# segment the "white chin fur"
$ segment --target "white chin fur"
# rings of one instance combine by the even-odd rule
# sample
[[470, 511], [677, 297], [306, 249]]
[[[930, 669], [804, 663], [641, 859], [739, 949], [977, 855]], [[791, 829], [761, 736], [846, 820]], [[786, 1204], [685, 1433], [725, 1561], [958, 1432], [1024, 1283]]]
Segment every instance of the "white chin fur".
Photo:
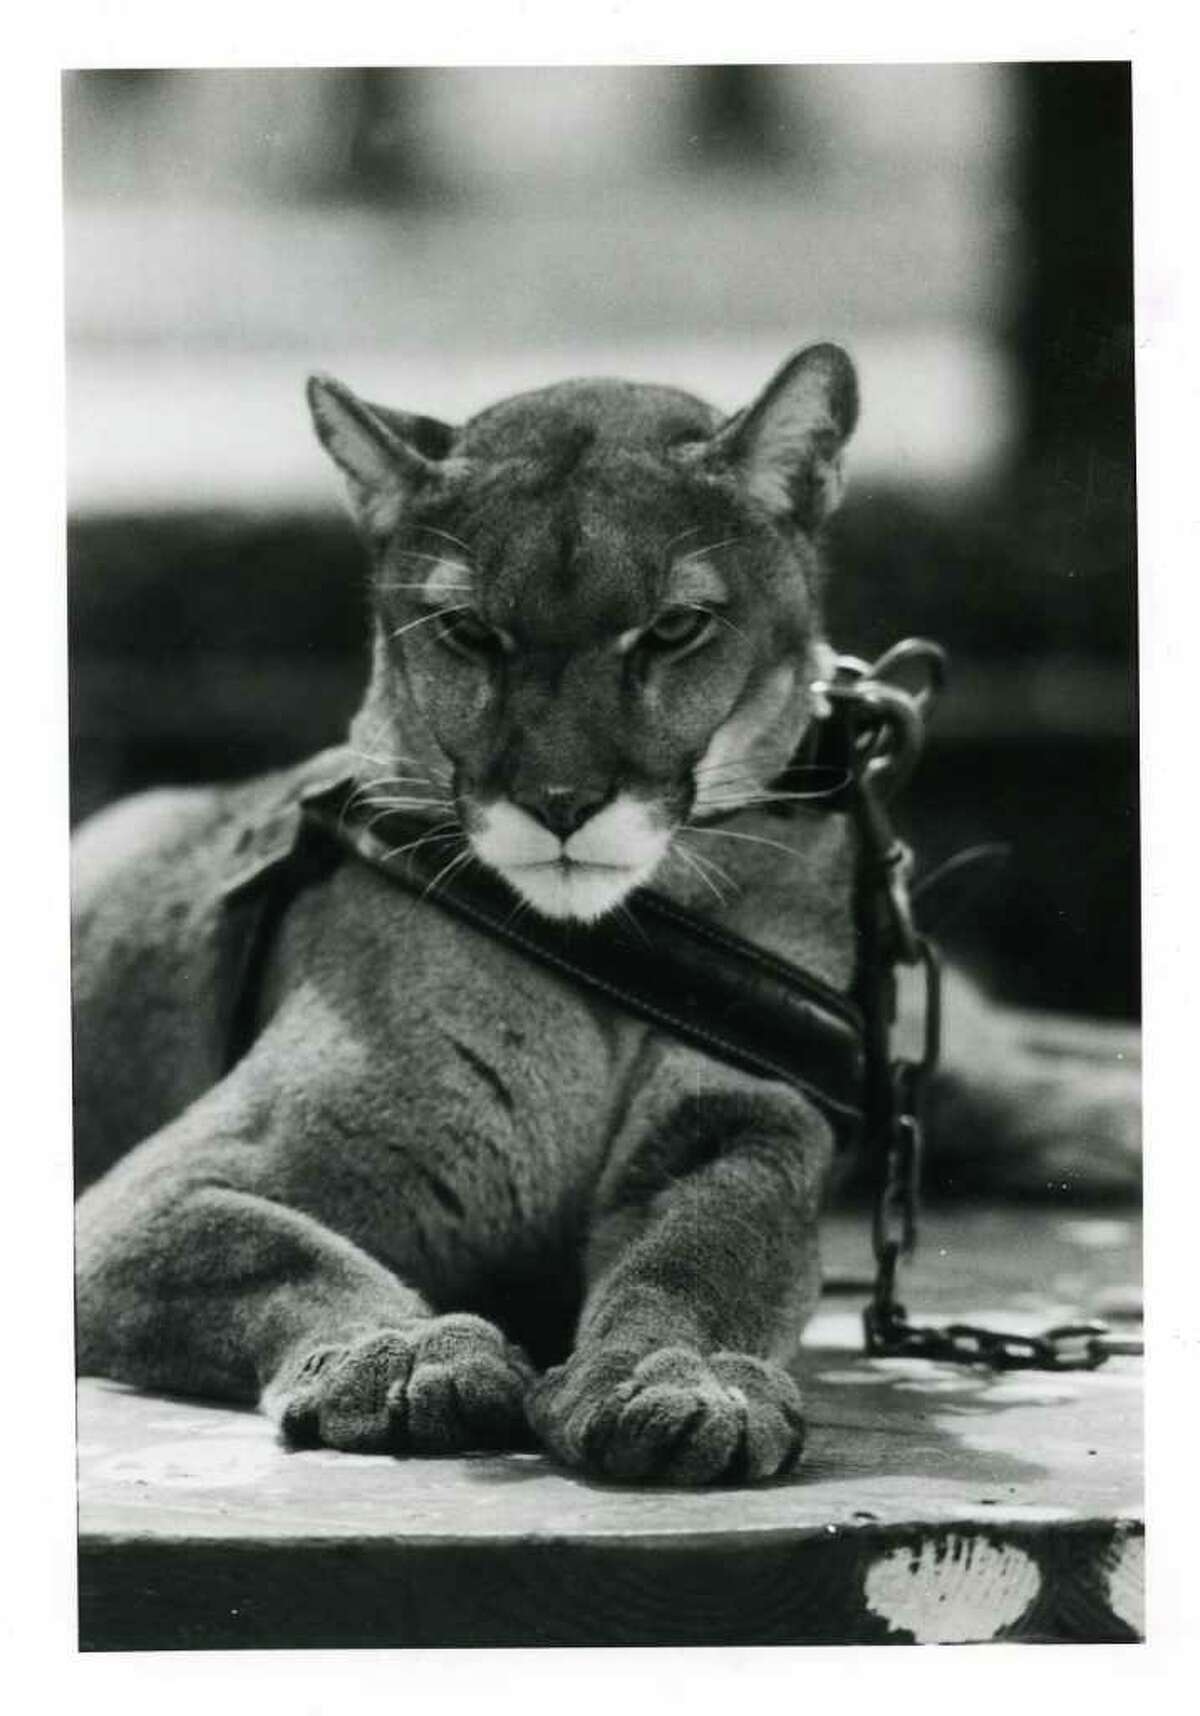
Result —
[[483, 810], [470, 842], [477, 856], [500, 874], [530, 904], [547, 917], [590, 922], [602, 917], [654, 874], [669, 848], [670, 834], [650, 806], [622, 793], [564, 842], [512, 802], [500, 800]]
[[521, 896], [545, 916], [554, 919], [594, 922], [616, 907], [638, 884], [638, 878], [631, 871], [593, 870], [557, 865], [544, 868], [509, 869], [502, 872], [509, 883]]

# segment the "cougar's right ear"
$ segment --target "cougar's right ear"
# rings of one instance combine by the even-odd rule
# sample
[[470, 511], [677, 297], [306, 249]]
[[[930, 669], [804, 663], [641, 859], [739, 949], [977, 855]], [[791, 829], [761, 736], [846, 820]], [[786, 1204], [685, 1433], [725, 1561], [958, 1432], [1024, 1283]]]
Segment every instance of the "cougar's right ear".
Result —
[[703, 459], [711, 468], [731, 470], [746, 488], [778, 521], [810, 532], [818, 528], [839, 503], [842, 487], [842, 451], [858, 421], [858, 389], [853, 363], [840, 347], [824, 342], [798, 352], [782, 367], [752, 405], [732, 418], [703, 450]]
[[453, 439], [453, 431], [431, 419], [413, 418], [363, 402], [345, 385], [328, 376], [314, 375], [307, 382], [307, 397], [317, 436], [345, 477], [354, 514], [367, 535], [378, 540], [394, 531], [410, 497], [421, 487], [435, 480], [443, 469], [437, 461]]

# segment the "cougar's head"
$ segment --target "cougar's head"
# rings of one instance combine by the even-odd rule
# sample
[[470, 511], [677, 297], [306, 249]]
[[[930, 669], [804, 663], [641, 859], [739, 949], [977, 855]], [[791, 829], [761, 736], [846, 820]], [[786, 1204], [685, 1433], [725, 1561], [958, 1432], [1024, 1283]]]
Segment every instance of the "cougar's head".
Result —
[[353, 736], [380, 802], [423, 806], [448, 832], [430, 834], [498, 871], [525, 900], [550, 917], [595, 920], [651, 877], [688, 821], [759, 801], [813, 719], [827, 656], [818, 609], [819, 566], [814, 537], [839, 498], [841, 452], [858, 416], [854, 369], [841, 349], [824, 343], [794, 355], [751, 406], [728, 419], [681, 391], [614, 381], [571, 382], [504, 401], [459, 428], [363, 402], [338, 382], [314, 377], [308, 394], [319, 437], [346, 477], [353, 509], [371, 552], [375, 632], [373, 679]]

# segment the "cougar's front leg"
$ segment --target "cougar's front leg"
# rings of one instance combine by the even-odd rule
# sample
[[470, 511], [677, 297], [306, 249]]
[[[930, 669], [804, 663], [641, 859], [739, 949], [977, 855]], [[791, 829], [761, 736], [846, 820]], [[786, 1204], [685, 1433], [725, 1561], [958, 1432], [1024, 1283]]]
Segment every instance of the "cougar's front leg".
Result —
[[815, 1111], [789, 1093], [747, 1080], [744, 1088], [680, 1099], [631, 1159], [597, 1222], [588, 1256], [588, 1288], [573, 1355], [534, 1386], [526, 1403], [532, 1425], [551, 1451], [569, 1465], [619, 1480], [685, 1484], [752, 1481], [791, 1472], [801, 1455], [804, 1427], [799, 1391], [780, 1362], [791, 1355], [819, 1292], [818, 1213], [831, 1151], [830, 1129]]
[[206, 1134], [203, 1103], [141, 1147], [84, 1195], [77, 1208], [77, 1368], [147, 1387], [262, 1405], [291, 1440], [349, 1450], [430, 1453], [514, 1446], [528, 1441], [522, 1402], [532, 1374], [525, 1358], [488, 1321], [467, 1314], [435, 1316], [422, 1296], [350, 1240], [270, 1194], [258, 1169], [254, 1138]]

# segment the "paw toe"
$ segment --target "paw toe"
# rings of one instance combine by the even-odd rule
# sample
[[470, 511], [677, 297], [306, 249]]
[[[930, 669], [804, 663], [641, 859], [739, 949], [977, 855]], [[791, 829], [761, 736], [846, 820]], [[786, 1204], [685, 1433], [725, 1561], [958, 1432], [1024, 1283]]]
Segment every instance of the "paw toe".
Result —
[[512, 1446], [524, 1437], [523, 1397], [532, 1373], [526, 1359], [491, 1325], [476, 1316], [453, 1315], [376, 1334], [342, 1348], [325, 1348], [305, 1359], [283, 1401], [279, 1419], [284, 1434], [295, 1446], [329, 1446], [347, 1451], [440, 1454]]
[[614, 1375], [614, 1354], [595, 1354], [548, 1374], [526, 1402], [532, 1424], [553, 1451], [567, 1462], [621, 1481], [643, 1481], [693, 1485], [716, 1482], [749, 1482], [774, 1477], [795, 1467], [803, 1447], [804, 1423], [800, 1394], [791, 1378], [775, 1365], [749, 1355], [724, 1353], [708, 1358], [687, 1349], [667, 1347], [634, 1362], [627, 1357]]

